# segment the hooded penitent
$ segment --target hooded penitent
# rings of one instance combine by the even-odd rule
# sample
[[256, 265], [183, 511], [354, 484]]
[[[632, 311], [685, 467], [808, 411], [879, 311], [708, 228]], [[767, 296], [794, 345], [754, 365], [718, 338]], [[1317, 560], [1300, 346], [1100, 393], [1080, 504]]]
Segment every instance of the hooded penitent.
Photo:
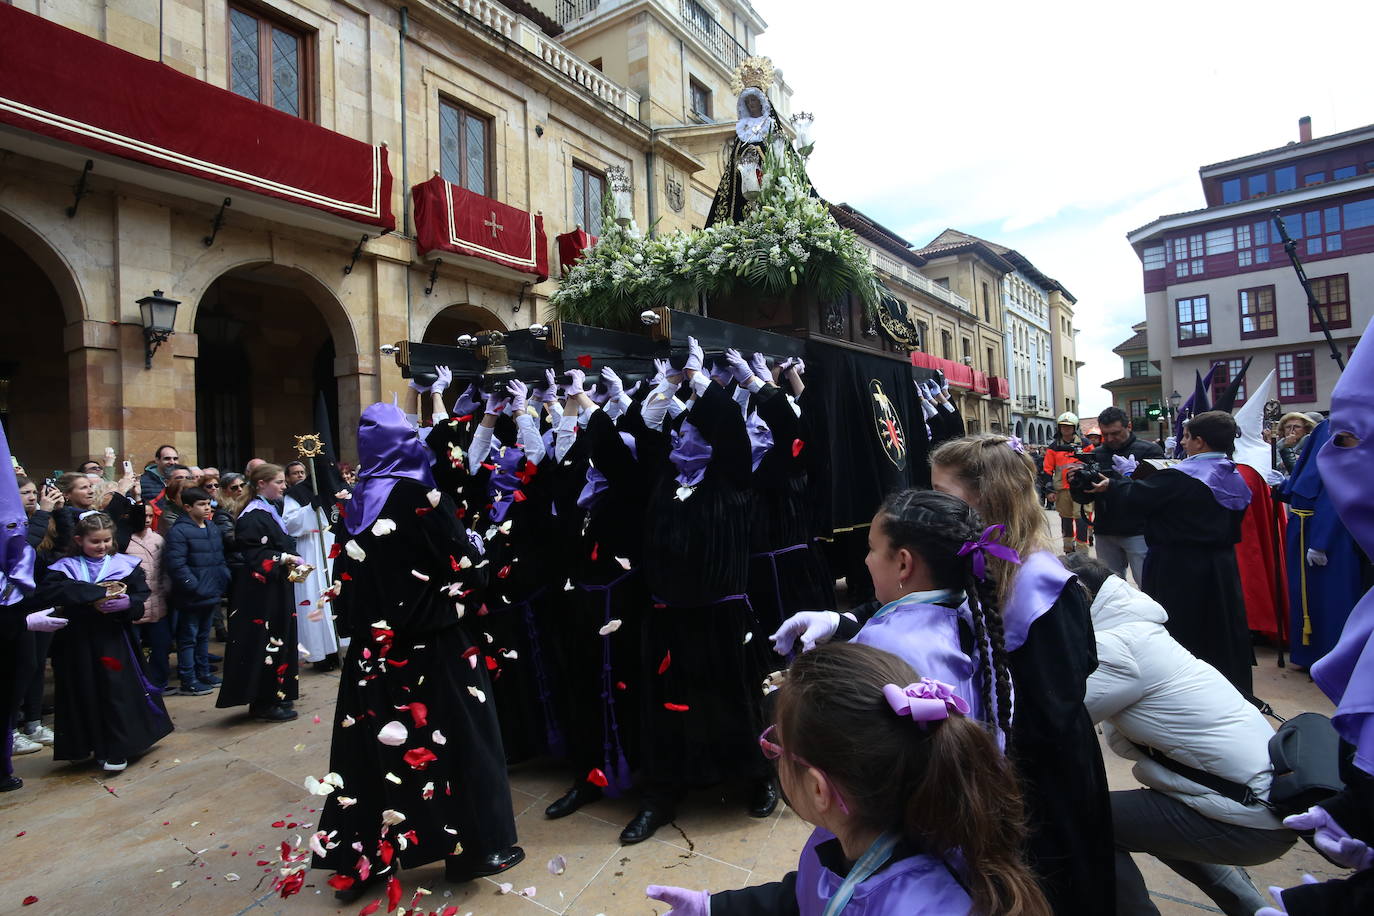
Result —
[[358, 480], [346, 510], [346, 523], [349, 533], [356, 535], [373, 524], [398, 479], [411, 479], [432, 488], [435, 484], [431, 468], [432, 453], [400, 408], [390, 404], [376, 403], [365, 409], [360, 419], [358, 433], [359, 463]]
[[[1374, 495], [1370, 487], [1368, 470], [1374, 454], [1374, 347], [1365, 336], [1353, 354], [1349, 365], [1333, 390], [1329, 437], [1316, 456], [1322, 480], [1343, 524], [1367, 555], [1374, 555]], [[1338, 707], [1332, 721], [1342, 737], [1356, 747], [1355, 764], [1374, 776], [1374, 643], [1374, 591], [1367, 592], [1351, 613], [1335, 649], [1312, 666], [1311, 673], [1315, 682]]]

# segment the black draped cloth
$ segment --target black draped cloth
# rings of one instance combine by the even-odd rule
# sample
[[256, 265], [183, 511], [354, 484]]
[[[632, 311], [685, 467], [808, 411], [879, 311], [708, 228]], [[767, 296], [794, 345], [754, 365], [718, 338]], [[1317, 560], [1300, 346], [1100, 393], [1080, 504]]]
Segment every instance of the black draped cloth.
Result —
[[1014, 690], [1012, 741], [1008, 751], [1021, 777], [1029, 830], [1028, 858], [1057, 916], [1109, 916], [1115, 911], [1114, 847], [1107, 779], [1096, 732], [1083, 703], [1087, 679], [1098, 665], [1088, 597], [1076, 580], [1070, 580], [1053, 606], [1030, 625], [1024, 644], [1009, 654], [1008, 662]]
[[70, 622], [54, 634], [51, 651], [55, 693], [55, 720], [54, 760], [79, 761], [93, 755], [98, 760], [126, 760], [145, 751], [174, 729], [159, 692], [143, 679], [141, 660], [133, 647], [132, 622], [143, 614], [143, 604], [150, 593], [143, 570], [136, 566], [125, 579], [130, 605], [128, 610], [104, 614], [91, 603], [105, 597], [105, 588], [82, 582], [57, 571], [50, 571], [24, 604], [35, 607], [58, 606]]
[[1234, 545], [1240, 542], [1244, 511], [1221, 507], [1208, 485], [1177, 470], [1167, 469], [1145, 478], [1113, 481], [1112, 492], [1120, 511], [1144, 519], [1147, 550], [1141, 589], [1157, 601], [1169, 615], [1165, 626], [1171, 635], [1195, 656], [1217, 668], [1246, 698], [1253, 695], [1252, 668], [1254, 661]]
[[234, 527], [231, 549], [237, 554], [230, 587], [223, 679], [215, 704], [219, 709], [248, 704], [270, 705], [297, 699], [299, 655], [294, 585], [288, 580], [289, 568], [275, 559], [280, 553], [296, 554], [296, 540], [288, 535], [268, 511], [256, 510], [241, 513]]
[[[516, 834], [500, 734], [486, 668], [458, 616], [475, 613], [487, 566], [456, 517], [457, 505], [447, 496], [432, 508], [424, 484], [405, 479], [397, 480], [377, 517], [396, 522], [395, 532], [378, 537], [369, 527], [354, 537], [366, 555], [360, 562], [343, 552], [336, 562], [336, 578], [349, 577], [334, 604], [339, 631], [352, 637], [339, 685], [329, 767], [344, 783], [327, 798], [319, 829], [335, 833], [325, 858], [317, 856], [313, 865], [358, 876], [360, 855], [367, 860], [369, 874], [381, 874], [398, 862], [408, 869], [460, 853], [465, 858], [481, 858], [514, 844]], [[388, 809], [404, 818], [395, 824], [382, 820]]]

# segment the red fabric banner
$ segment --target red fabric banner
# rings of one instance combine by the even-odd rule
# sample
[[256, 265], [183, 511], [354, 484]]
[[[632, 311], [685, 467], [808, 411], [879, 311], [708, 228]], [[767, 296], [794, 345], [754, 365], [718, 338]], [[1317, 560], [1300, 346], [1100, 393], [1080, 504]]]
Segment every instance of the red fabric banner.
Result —
[[1256, 471], [1247, 465], [1238, 464], [1237, 469], [1251, 490], [1252, 499], [1242, 521], [1242, 539], [1235, 548], [1249, 630], [1261, 633], [1274, 645], [1279, 645], [1278, 620], [1288, 620], [1288, 592], [1285, 566], [1284, 541], [1286, 526], [1286, 512], [1277, 512], [1269, 487]]
[[989, 378], [989, 388], [992, 397], [1001, 400], [1010, 400], [1010, 389], [1009, 380], [1004, 377], [993, 376]]
[[972, 370], [973, 384], [973, 390], [977, 393], [989, 393], [989, 387], [988, 376], [983, 372], [976, 370]]
[[595, 245], [599, 238], [579, 228], [567, 233], [556, 236], [560, 264], [565, 274], [583, 255], [585, 250]]
[[328, 212], [369, 226], [394, 229], [386, 146], [372, 146], [253, 101], [0, 2], [0, 122], [89, 149]]
[[451, 184], [438, 175], [412, 188], [418, 250], [422, 256], [434, 249], [478, 258], [519, 271], [537, 275], [540, 281], [548, 278], [548, 249], [542, 217]]

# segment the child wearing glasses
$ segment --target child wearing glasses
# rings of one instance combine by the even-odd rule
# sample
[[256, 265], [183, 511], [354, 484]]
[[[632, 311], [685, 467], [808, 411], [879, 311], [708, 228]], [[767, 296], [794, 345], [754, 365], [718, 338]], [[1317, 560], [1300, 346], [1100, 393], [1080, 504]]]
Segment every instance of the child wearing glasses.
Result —
[[777, 882], [719, 893], [649, 885], [646, 895], [671, 906], [670, 916], [735, 916], [761, 914], [946, 916], [965, 913], [1048, 916], [1050, 908], [1020, 853], [1024, 839], [1023, 812], [1015, 774], [986, 726], [966, 717], [970, 705], [950, 685], [921, 676], [899, 657], [869, 646], [837, 642], [803, 654], [794, 661], [776, 695], [775, 722], [759, 740], [765, 755], [775, 761], [784, 798], [797, 814], [819, 828], [803, 850], [796, 870]]

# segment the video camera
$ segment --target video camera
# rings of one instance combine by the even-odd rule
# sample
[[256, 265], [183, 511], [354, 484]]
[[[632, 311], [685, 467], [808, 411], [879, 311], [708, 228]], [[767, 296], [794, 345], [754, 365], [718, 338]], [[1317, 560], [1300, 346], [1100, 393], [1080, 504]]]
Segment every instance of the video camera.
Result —
[[1072, 494], [1086, 494], [1087, 490], [1107, 480], [1103, 473], [1102, 458], [1110, 459], [1106, 452], [1087, 452], [1079, 448], [1064, 446], [1058, 450], [1072, 451], [1074, 458], [1081, 466], [1069, 476], [1069, 488]]

